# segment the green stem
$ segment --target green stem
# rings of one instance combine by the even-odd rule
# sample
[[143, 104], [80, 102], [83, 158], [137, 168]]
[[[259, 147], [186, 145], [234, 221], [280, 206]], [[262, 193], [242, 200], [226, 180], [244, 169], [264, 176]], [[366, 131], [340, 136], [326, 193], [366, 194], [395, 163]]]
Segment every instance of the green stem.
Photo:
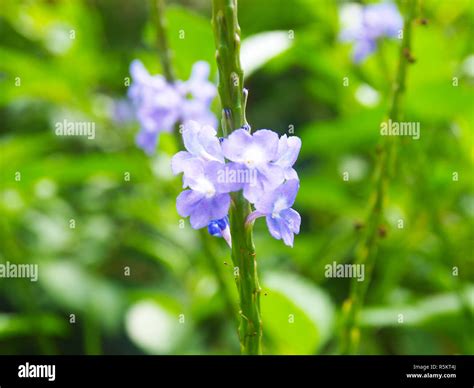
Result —
[[[167, 35], [167, 25], [165, 15], [165, 0], [156, 0], [151, 2], [154, 7], [154, 13], [156, 21], [157, 31], [157, 44], [159, 57], [164, 76], [168, 82], [173, 83], [176, 79], [174, 73], [171, 59], [172, 55], [169, 47]], [[177, 148], [183, 147], [183, 143], [180, 131], [180, 125], [176, 124], [173, 133]]]
[[84, 315], [83, 329], [84, 343], [84, 350], [86, 355], [99, 355], [102, 353], [101, 348], [101, 329], [97, 323], [96, 323], [92, 317]]
[[[260, 295], [261, 291], [258, 280], [256, 256], [252, 233], [252, 226], [244, 224], [251, 211], [250, 203], [240, 193], [232, 193], [232, 205], [229, 213], [232, 242], [232, 260], [236, 271], [236, 281], [239, 294], [240, 306], [240, 316], [239, 335], [242, 354], [262, 354], [261, 340], [262, 336], [262, 324], [260, 314]], [[212, 22], [214, 31], [216, 46], [216, 56], [220, 80], [218, 89], [224, 114], [222, 125], [223, 134], [226, 135], [246, 124], [245, 111], [246, 98], [243, 88], [243, 73], [240, 62], [240, 28], [238, 24], [237, 9], [237, 0], [213, 0]]]
[[[24, 309], [28, 316], [35, 317], [42, 313], [42, 309], [36, 296], [34, 287], [29, 284], [25, 287], [17, 282], [13, 282], [9, 289], [5, 287], [6, 296], [16, 296], [10, 300], [13, 304], [18, 303], [17, 310]], [[12, 224], [8, 222], [7, 218], [2, 216], [0, 219], [0, 234], [4, 237], [2, 240], [2, 249], [3, 258], [8, 257], [11, 261], [19, 264], [22, 262], [22, 258], [27, 257], [27, 252], [19, 242], [12, 229]], [[54, 354], [58, 352], [53, 340], [48, 337], [41, 326], [36, 320], [32, 320], [31, 329], [34, 334], [34, 339], [40, 353], [46, 355]], [[5, 283], [1, 283], [0, 292], [3, 292]]]
[[170, 82], [174, 82], [175, 78], [171, 61], [171, 51], [169, 48], [166, 33], [165, 5], [165, 0], [156, 0], [155, 4], [156, 10], [157, 39], [158, 50], [163, 71], [165, 78]]
[[[237, 11], [237, 0], [213, 0], [213, 18], [212, 20], [216, 45], [216, 58], [218, 66], [220, 79], [218, 89], [223, 110], [228, 110], [230, 117], [230, 123], [224, 120], [223, 127], [224, 136], [231, 131], [241, 127], [245, 124], [244, 100], [243, 85], [243, 73], [240, 62], [240, 28], [238, 24]], [[231, 124], [231, 129], [227, 126]]]
[[[341, 341], [341, 354], [352, 354], [357, 352], [360, 337], [359, 320], [360, 314], [372, 275], [378, 250], [378, 240], [383, 233], [380, 229], [383, 218], [383, 207], [389, 182], [390, 171], [396, 154], [397, 139], [387, 137], [383, 142], [378, 152], [375, 176], [375, 191], [365, 227], [365, 233], [355, 252], [355, 263], [365, 265], [365, 281], [360, 282], [352, 278], [349, 298], [344, 302]], [[397, 75], [394, 84], [391, 105], [389, 112], [389, 118], [393, 121], [399, 121], [399, 116], [401, 99], [405, 90], [407, 67], [411, 59], [411, 34], [412, 22], [415, 16], [416, 0], [407, 0], [409, 5], [404, 27], [404, 34], [401, 48]]]
[[377, 56], [381, 74], [384, 79], [384, 84], [386, 85], [383, 89], [384, 95], [389, 96], [392, 94], [390, 88], [392, 84], [392, 80], [390, 72], [390, 68], [387, 62], [387, 58], [386, 58], [384, 41], [378, 42]]

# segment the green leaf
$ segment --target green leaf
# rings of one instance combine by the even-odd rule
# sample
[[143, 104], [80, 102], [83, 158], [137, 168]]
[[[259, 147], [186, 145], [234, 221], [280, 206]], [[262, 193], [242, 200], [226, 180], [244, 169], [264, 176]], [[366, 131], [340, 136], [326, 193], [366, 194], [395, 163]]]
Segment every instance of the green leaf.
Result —
[[203, 60], [208, 62], [211, 67], [211, 74], [216, 74], [215, 53], [214, 38], [211, 26], [210, 20], [184, 8], [176, 6], [172, 6], [167, 9], [166, 16], [167, 20], [169, 45], [172, 49], [173, 55], [172, 62], [179, 79], [186, 79], [190, 76], [191, 67], [196, 61]]
[[292, 40], [290, 40], [287, 31], [271, 31], [253, 35], [243, 40], [241, 47], [241, 62], [244, 73], [245, 76], [249, 76], [273, 58], [286, 51], [292, 44]]
[[104, 280], [95, 275], [90, 274], [77, 264], [63, 260], [58, 260], [53, 263], [43, 263], [40, 267], [40, 274], [39, 278], [42, 286], [60, 306], [72, 312], [86, 313], [105, 326], [112, 329], [118, 324], [122, 310], [123, 298], [119, 290]]
[[283, 354], [312, 354], [318, 350], [331, 335], [334, 318], [334, 308], [326, 293], [306, 280], [296, 275], [291, 275], [287, 273], [272, 272], [266, 274], [263, 281], [264, 289], [267, 295], [261, 297], [262, 314], [264, 321], [265, 333], [270, 337], [272, 351]]
[[299, 134], [304, 139], [301, 151], [301, 156], [312, 156], [319, 154], [332, 157], [345, 152], [349, 152], [354, 153], [358, 151], [365, 151], [369, 149], [373, 149], [380, 139], [380, 122], [382, 121], [384, 112], [380, 109], [375, 109], [371, 110], [364, 110], [357, 112], [350, 116], [328, 121], [316, 122], [304, 127]]
[[[375, 307], [363, 309], [361, 321], [362, 325], [372, 327], [399, 326], [399, 314], [403, 314], [403, 324], [410, 326], [422, 325], [427, 322], [434, 319], [460, 312], [462, 307], [459, 297], [455, 292], [447, 293], [430, 296], [413, 303], [387, 307]], [[471, 311], [474, 311], [474, 302], [473, 298], [474, 292], [474, 286], [471, 285], [463, 291], [466, 300], [469, 300]]]
[[149, 354], [163, 354], [172, 353], [180, 344], [188, 330], [189, 324], [186, 324], [186, 315], [180, 315], [179, 310], [175, 308], [167, 301], [156, 298], [150, 299], [144, 299], [139, 301], [130, 307], [125, 316], [125, 324], [128, 335], [135, 344]]
[[0, 314], [0, 339], [23, 336], [38, 336], [38, 334], [55, 335], [64, 335], [67, 330], [66, 321], [49, 314], [42, 314], [38, 316], [34, 316], [10, 314]]

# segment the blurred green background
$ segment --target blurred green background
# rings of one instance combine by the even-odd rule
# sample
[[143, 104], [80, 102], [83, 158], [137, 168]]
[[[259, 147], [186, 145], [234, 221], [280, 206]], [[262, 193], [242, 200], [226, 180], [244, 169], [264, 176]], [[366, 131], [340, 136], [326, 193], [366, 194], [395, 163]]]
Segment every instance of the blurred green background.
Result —
[[[155, 29], [147, 2], [138, 0], [28, 1], [3, 0], [0, 9], [0, 262], [39, 264], [39, 282], [22, 279], [0, 279], [0, 354], [239, 354], [235, 315], [236, 294], [228, 248], [222, 240], [208, 236], [205, 240], [176, 214], [175, 204], [181, 181], [170, 174], [169, 161], [177, 147], [172, 136], [162, 135], [157, 155], [148, 158], [133, 142], [139, 125], [127, 117], [125, 103], [130, 61], [140, 57], [152, 74], [160, 72]], [[243, 62], [252, 68], [245, 74], [249, 97], [247, 118], [253, 129], [270, 128], [282, 134], [291, 129], [304, 141], [297, 167], [302, 183], [295, 207], [302, 215], [302, 230], [292, 250], [270, 236], [263, 221], [256, 222], [255, 236], [262, 290], [265, 354], [337, 354], [341, 304], [348, 295], [349, 279], [326, 279], [325, 264], [351, 262], [359, 234], [357, 225], [364, 220], [373, 186], [372, 177], [380, 124], [388, 109], [390, 84], [396, 69], [399, 41], [387, 41], [361, 65], [351, 63], [349, 45], [339, 43], [338, 9], [343, 2], [318, 0], [239, 0], [239, 17], [244, 41]], [[385, 212], [387, 236], [383, 238], [362, 318], [361, 354], [474, 354], [473, 324], [474, 274], [473, 241], [474, 196], [473, 191], [474, 57], [473, 36], [474, 2], [469, 0], [422, 0], [421, 14], [428, 24], [415, 23], [413, 52], [417, 62], [410, 67], [402, 111], [406, 120], [421, 122], [421, 139], [402, 138]], [[210, 23], [210, 0], [171, 1], [166, 14], [173, 65], [180, 80], [188, 78], [193, 62], [204, 59], [212, 65], [212, 80], [217, 82], [213, 35]], [[95, 122], [96, 138], [55, 136], [55, 123], [64, 119]], [[404, 229], [398, 229], [398, 220], [404, 220]], [[214, 112], [220, 111], [216, 98]]]

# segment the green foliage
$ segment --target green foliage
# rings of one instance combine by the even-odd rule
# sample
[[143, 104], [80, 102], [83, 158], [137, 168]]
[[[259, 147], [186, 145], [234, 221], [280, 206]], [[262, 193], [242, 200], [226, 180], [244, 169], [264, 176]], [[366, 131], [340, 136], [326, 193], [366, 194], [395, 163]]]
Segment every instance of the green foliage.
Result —
[[[230, 252], [222, 239], [203, 240], [176, 212], [175, 199], [181, 185], [169, 170], [170, 156], [178, 150], [173, 136], [163, 135], [156, 156], [146, 157], [133, 143], [139, 124], [119, 121], [113, 116], [116, 101], [126, 98], [129, 63], [139, 57], [153, 74], [161, 71], [156, 48], [156, 29], [146, 2], [122, 0], [33, 2], [5, 0], [0, 10], [0, 262], [39, 264], [39, 281], [0, 278], [0, 354], [40, 353], [91, 354], [103, 353], [238, 354], [236, 292]], [[240, 0], [239, 13], [243, 44], [257, 34], [294, 32], [291, 46], [271, 54], [248, 51], [257, 65], [244, 80], [249, 92], [247, 118], [253, 129], [270, 128], [282, 134], [292, 129], [304, 142], [296, 168], [302, 183], [295, 205], [304, 220], [293, 250], [269, 235], [263, 219], [256, 220], [254, 236], [262, 287], [263, 347], [266, 354], [336, 354], [341, 305], [349, 291], [349, 279], [328, 279], [323, 275], [326, 263], [351, 263], [374, 186], [372, 181], [381, 121], [386, 118], [399, 45], [397, 40], [387, 41], [361, 65], [351, 63], [349, 45], [338, 42], [338, 2], [322, 0], [270, 1]], [[473, 353], [472, 328], [474, 269], [473, 244], [474, 208], [472, 152], [474, 117], [473, 33], [474, 8], [470, 0], [426, 0], [421, 11], [428, 24], [414, 23], [413, 54], [417, 62], [410, 66], [401, 112], [404, 120], [421, 122], [421, 139], [401, 138], [385, 205], [386, 238], [382, 240], [363, 315], [361, 352], [370, 354]], [[211, 65], [213, 82], [218, 78], [208, 1], [175, 1], [167, 10], [169, 44], [173, 51], [172, 62], [179, 79], [188, 79], [193, 62], [206, 59]], [[96, 122], [96, 139], [56, 136], [54, 123], [66, 119]], [[213, 105], [216, 115], [220, 109], [217, 98]], [[398, 323], [398, 314], [404, 314], [404, 323]]]

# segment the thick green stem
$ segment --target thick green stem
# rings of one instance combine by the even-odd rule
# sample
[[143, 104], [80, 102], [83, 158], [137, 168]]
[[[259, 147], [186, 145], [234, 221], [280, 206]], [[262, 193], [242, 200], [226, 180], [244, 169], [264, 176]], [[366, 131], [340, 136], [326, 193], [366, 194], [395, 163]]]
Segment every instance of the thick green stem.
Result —
[[[223, 129], [224, 135], [244, 125], [245, 121], [243, 82], [243, 73], [240, 62], [240, 28], [238, 24], [237, 11], [237, 0], [213, 0], [213, 18], [212, 20], [216, 45], [216, 58], [218, 66], [220, 79], [218, 89], [222, 107], [230, 117], [223, 121]], [[231, 128], [227, 127], [232, 124]]]
[[[365, 265], [365, 279], [362, 283], [352, 278], [350, 295], [343, 305], [343, 316], [341, 338], [341, 354], [352, 354], [357, 352], [360, 337], [359, 322], [360, 314], [372, 275], [378, 250], [378, 239], [386, 233], [380, 228], [383, 220], [383, 208], [389, 181], [390, 171], [396, 152], [397, 139], [386, 137], [383, 142], [378, 152], [375, 176], [375, 191], [373, 195], [372, 202], [365, 227], [365, 233], [355, 252], [355, 264]], [[389, 118], [393, 121], [399, 121], [400, 102], [405, 89], [407, 66], [412, 61], [411, 52], [411, 30], [416, 8], [416, 0], [407, 0], [408, 5], [407, 16], [405, 20], [403, 41], [401, 46], [398, 70], [393, 89], [391, 105], [389, 112]]]
[[253, 241], [251, 225], [246, 226], [245, 222], [247, 217], [250, 212], [250, 205], [243, 197], [241, 193], [236, 193], [233, 197], [233, 205], [230, 211], [230, 220], [232, 240], [232, 260], [236, 269], [235, 274], [237, 287], [239, 292], [240, 308], [239, 312], [240, 316], [239, 335], [242, 353], [256, 355], [262, 353], [261, 341], [262, 333], [262, 323], [260, 315], [260, 298], [261, 290], [258, 279], [256, 254]]
[[[232, 259], [235, 269], [236, 280], [240, 301], [240, 317], [239, 334], [242, 354], [261, 354], [262, 324], [260, 314], [260, 296], [261, 290], [258, 282], [256, 257], [252, 234], [252, 225], [246, 226], [245, 222], [251, 211], [249, 202], [244, 199], [241, 193], [232, 193], [232, 203], [229, 215], [232, 240]], [[224, 136], [246, 124], [245, 113], [246, 96], [243, 87], [243, 73], [240, 63], [240, 28], [238, 24], [237, 9], [237, 0], [213, 0], [213, 13], [212, 17], [216, 46], [216, 56], [219, 73], [219, 84], [218, 89], [224, 114], [222, 122], [222, 129]]]

